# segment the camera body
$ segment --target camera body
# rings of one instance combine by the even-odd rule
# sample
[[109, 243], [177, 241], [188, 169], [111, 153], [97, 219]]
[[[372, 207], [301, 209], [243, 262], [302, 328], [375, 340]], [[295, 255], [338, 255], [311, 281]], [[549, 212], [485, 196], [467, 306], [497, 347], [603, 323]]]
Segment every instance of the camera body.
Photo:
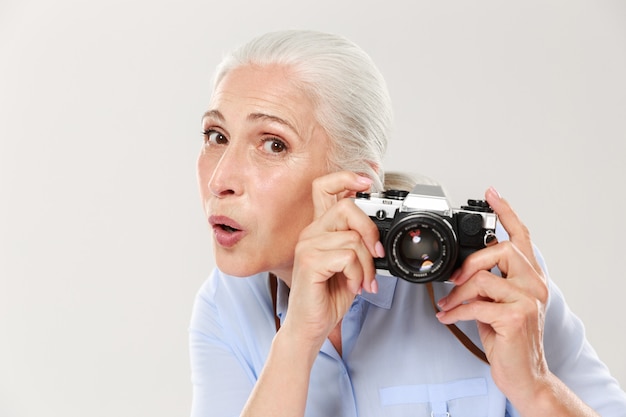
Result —
[[442, 187], [437, 185], [427, 185], [417, 184], [411, 192], [396, 190], [388, 190], [381, 193], [356, 193], [355, 204], [369, 216], [378, 227], [380, 238], [385, 250], [385, 258], [375, 258], [375, 266], [380, 273], [393, 275], [414, 283], [424, 283], [434, 281], [445, 281], [452, 273], [472, 253], [487, 246], [495, 237], [496, 215], [484, 200], [468, 200], [468, 205], [460, 208], [451, 208]]

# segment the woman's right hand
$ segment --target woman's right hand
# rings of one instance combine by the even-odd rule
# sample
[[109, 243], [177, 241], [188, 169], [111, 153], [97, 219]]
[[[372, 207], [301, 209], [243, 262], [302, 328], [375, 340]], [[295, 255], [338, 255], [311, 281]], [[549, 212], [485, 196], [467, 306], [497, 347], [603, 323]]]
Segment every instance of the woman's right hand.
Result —
[[302, 231], [295, 253], [288, 312], [283, 328], [310, 342], [312, 347], [319, 348], [348, 310], [357, 294], [364, 290], [368, 292], [378, 292], [373, 257], [384, 257], [384, 251], [379, 239], [378, 229], [368, 216], [349, 199], [358, 192], [368, 191], [372, 183], [369, 178], [360, 176], [352, 172], [342, 171], [323, 176], [315, 180], [312, 188], [314, 207], [314, 221]]

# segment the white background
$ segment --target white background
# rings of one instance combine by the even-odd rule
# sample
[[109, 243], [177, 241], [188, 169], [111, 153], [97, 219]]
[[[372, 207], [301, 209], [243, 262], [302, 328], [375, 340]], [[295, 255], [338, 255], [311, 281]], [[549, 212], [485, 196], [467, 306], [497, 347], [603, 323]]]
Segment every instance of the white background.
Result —
[[616, 0], [445, 1], [337, 1], [143, 1], [0, 0], [0, 417], [45, 416], [180, 416], [189, 414], [191, 396], [187, 340], [187, 327], [194, 295], [212, 267], [210, 237], [200, 206], [195, 179], [195, 158], [201, 144], [200, 119], [210, 96], [210, 77], [223, 52], [263, 31], [287, 28], [307, 28], [342, 33], [360, 44], [377, 62], [389, 84], [396, 115], [395, 131], [385, 168], [423, 173], [443, 183], [455, 207], [493, 185], [514, 205], [546, 257], [551, 274], [587, 327], [588, 337], [622, 384], [626, 384], [626, 336], [622, 328], [625, 315], [626, 201], [624, 196], [626, 113], [626, 2]]

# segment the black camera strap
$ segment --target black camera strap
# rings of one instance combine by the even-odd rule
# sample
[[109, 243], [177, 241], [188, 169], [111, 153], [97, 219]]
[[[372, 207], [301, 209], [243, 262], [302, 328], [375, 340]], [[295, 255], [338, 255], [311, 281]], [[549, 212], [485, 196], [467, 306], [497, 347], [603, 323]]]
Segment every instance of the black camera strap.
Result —
[[[490, 364], [484, 352], [474, 344], [472, 340], [466, 335], [454, 324], [446, 325], [448, 328], [461, 343], [472, 353], [479, 359], [487, 364]], [[276, 313], [277, 301], [278, 278], [274, 274], [270, 273], [269, 275], [270, 291], [272, 299], [273, 309], [275, 321], [276, 331], [280, 330], [280, 320]], [[435, 299], [432, 283], [427, 283], [426, 285], [430, 300], [436, 313], [439, 311]]]

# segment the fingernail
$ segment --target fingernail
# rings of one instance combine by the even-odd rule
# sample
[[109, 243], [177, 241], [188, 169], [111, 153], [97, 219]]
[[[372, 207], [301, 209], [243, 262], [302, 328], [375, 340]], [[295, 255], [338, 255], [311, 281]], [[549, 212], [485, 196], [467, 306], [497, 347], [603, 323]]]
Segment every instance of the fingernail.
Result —
[[499, 199], [501, 199], [502, 198], [499, 192], [492, 186], [489, 189], [491, 193]]
[[375, 294], [377, 294], [379, 289], [378, 286], [377, 280], [375, 278], [371, 283], [371, 292]]
[[439, 308], [441, 308], [443, 309], [447, 303], [447, 297], [444, 297], [440, 299], [437, 304]]
[[385, 251], [383, 246], [381, 242], [379, 241], [377, 241], [375, 245], [375, 251], [378, 258], [384, 258], [385, 256]]
[[358, 182], [365, 185], [372, 185], [373, 181], [371, 178], [364, 176], [359, 176], [358, 178]]
[[461, 270], [460, 269], [456, 269], [453, 273], [448, 280], [448, 281], [453, 282], [455, 282], [456, 279], [458, 279]]

